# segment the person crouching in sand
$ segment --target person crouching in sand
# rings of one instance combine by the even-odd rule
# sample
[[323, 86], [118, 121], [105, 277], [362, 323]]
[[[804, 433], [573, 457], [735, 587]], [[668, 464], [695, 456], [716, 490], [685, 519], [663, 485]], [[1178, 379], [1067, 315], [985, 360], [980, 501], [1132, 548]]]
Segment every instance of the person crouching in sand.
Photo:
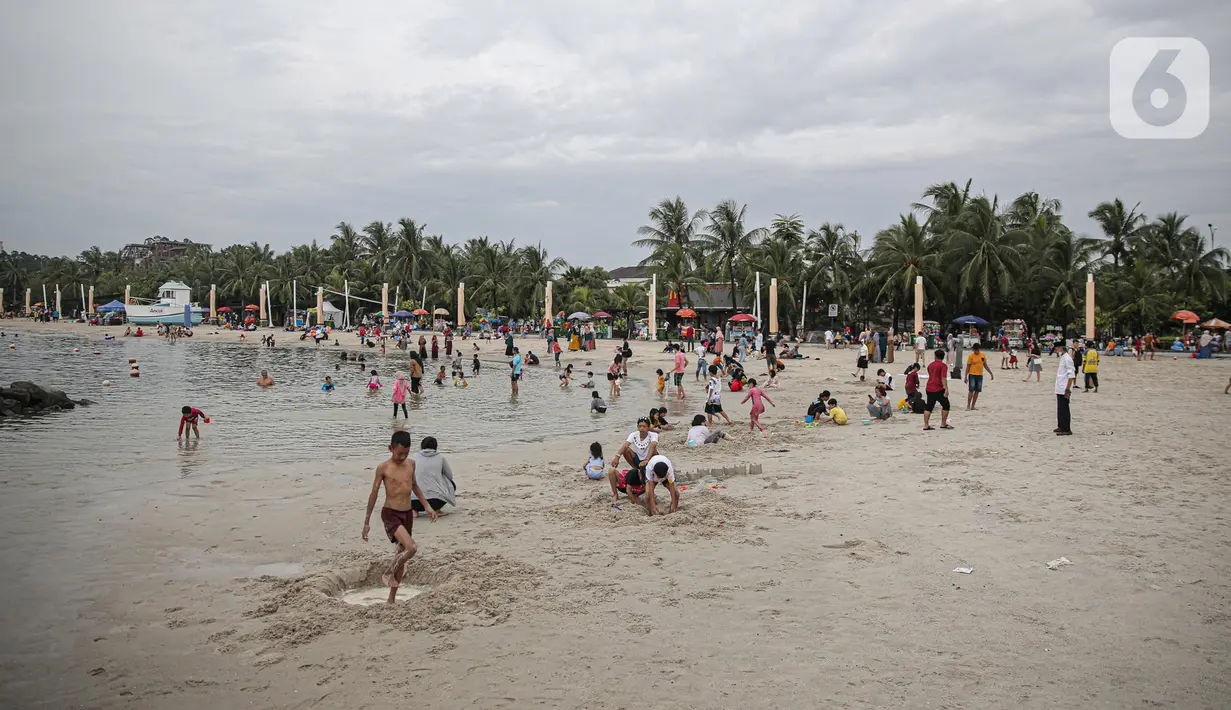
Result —
[[431, 507], [415, 479], [415, 462], [409, 459], [411, 441], [410, 434], [404, 430], [393, 433], [389, 447], [391, 457], [377, 466], [374, 480], [367, 504], [362, 539], [367, 542], [370, 529], [370, 520], [382, 483], [385, 491], [385, 500], [381, 512], [381, 520], [389, 540], [397, 546], [392, 561], [381, 577], [382, 582], [390, 587], [387, 603], [395, 603], [396, 592], [403, 578], [406, 563], [417, 553], [417, 546], [412, 537], [413, 522], [415, 515], [411, 502], [412, 493], [427, 512], [430, 521], [435, 522], [438, 516], [435, 510]]

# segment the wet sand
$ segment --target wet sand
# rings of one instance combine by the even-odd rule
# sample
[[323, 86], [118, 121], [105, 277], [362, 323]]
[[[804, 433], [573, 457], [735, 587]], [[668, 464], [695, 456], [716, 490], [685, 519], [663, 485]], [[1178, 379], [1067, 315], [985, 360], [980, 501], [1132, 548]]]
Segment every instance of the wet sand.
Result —
[[[439, 707], [713, 708], [718, 707], [1223, 707], [1231, 693], [1231, 568], [1225, 387], [1231, 361], [1103, 359], [1100, 394], [1074, 394], [1074, 437], [1054, 437], [1054, 359], [1047, 359], [1041, 384], [994, 368], [976, 412], [954, 411], [954, 431], [921, 432], [921, 417], [897, 414], [886, 424], [860, 425], [869, 386], [851, 381], [852, 351], [804, 350], [820, 359], [790, 363], [766, 416], [770, 438], [747, 435], [747, 405], [724, 393], [741, 440], [698, 448], [684, 446], [684, 426], [662, 438], [682, 478], [704, 468], [762, 463], [762, 474], [730, 476], [716, 489], [690, 481], [678, 514], [649, 518], [630, 504], [612, 510], [606, 483], [587, 481], [580, 469], [593, 438], [610, 457], [653, 392], [653, 368], [670, 366], [656, 345], [633, 343], [637, 352], [625, 396], [613, 402], [602, 432], [449, 455], [459, 483], [458, 509], [436, 523], [415, 522], [419, 552], [405, 581], [426, 591], [393, 607], [348, 605], [338, 598], [344, 590], [374, 586], [389, 549], [376, 521], [370, 543], [360, 541], [363, 507], [380, 448], [335, 461], [269, 466], [253, 454], [248, 472], [171, 477], [95, 507], [73, 495], [72, 475], [89, 474], [53, 445], [46, 453], [47, 488], [9, 491], [2, 528], [5, 606], [24, 605], [23, 622], [11, 628], [0, 677], [17, 707], [390, 707], [416, 701]], [[852, 419], [847, 427], [803, 429], [794, 421], [822, 388], [832, 390]], [[670, 404], [674, 421], [703, 404], [703, 388], [688, 375], [688, 405]], [[521, 392], [523, 407], [553, 385], [545, 376]], [[527, 437], [540, 435], [531, 406], [523, 412]], [[1053, 571], [1045, 563], [1063, 555], [1073, 564]], [[65, 594], [64, 611], [38, 602]]]

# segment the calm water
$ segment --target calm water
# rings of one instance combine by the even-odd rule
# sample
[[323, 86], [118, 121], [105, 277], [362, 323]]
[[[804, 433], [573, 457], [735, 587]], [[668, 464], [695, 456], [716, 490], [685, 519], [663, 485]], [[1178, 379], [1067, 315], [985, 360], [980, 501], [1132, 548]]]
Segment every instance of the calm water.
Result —
[[[89, 398], [98, 404], [69, 412], [0, 422], [0, 449], [12, 466], [0, 479], [8, 487], [46, 472], [66, 444], [86, 452], [93, 475], [88, 486], [94, 494], [130, 489], [166, 477], [236, 473], [252, 467], [256, 450], [261, 466], [328, 462], [355, 457], [379, 457], [393, 428], [391, 397], [394, 370], [408, 370], [408, 356], [392, 350], [384, 356], [366, 349], [368, 372], [361, 372], [357, 363], [340, 361], [340, 349], [266, 348], [251, 344], [183, 340], [173, 345], [161, 338], [120, 338], [110, 341], [74, 334], [43, 335], [27, 333], [4, 338], [0, 358], [0, 384], [26, 379], [63, 390], [75, 399]], [[438, 437], [443, 451], [460, 452], [545, 440], [549, 434], [576, 434], [610, 428], [612, 421], [588, 414], [589, 391], [576, 387], [560, 390], [554, 367], [526, 368], [518, 399], [510, 396], [507, 360], [499, 343], [482, 341], [482, 373], [465, 389], [433, 385], [429, 375], [424, 396], [408, 404], [409, 420], [398, 419], [415, 441], [428, 434]], [[616, 416], [630, 424], [656, 401], [651, 381], [629, 381]], [[199, 407], [213, 419], [211, 425], [203, 425], [200, 446], [180, 446], [174, 439], [183, 405]], [[608, 347], [591, 353], [601, 394], [606, 395], [605, 369]], [[365, 387], [372, 368], [377, 369], [386, 388], [373, 395]], [[253, 384], [264, 367], [275, 378], [276, 386], [262, 391]], [[332, 394], [319, 391], [325, 375], [332, 375], [338, 388]], [[127, 358], [136, 357], [143, 376], [129, 378]], [[460, 342], [469, 373], [470, 342]]]

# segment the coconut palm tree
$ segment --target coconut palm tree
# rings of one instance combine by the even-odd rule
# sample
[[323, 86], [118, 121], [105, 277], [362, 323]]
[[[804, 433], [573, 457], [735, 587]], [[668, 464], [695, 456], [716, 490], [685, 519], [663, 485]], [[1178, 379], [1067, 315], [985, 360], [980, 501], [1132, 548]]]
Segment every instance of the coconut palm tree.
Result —
[[651, 224], [640, 226], [636, 233], [642, 237], [634, 241], [633, 245], [638, 247], [656, 249], [666, 244], [673, 243], [688, 248], [704, 223], [707, 216], [703, 209], [691, 214], [682, 198], [677, 196], [673, 199], [663, 199], [648, 214]]
[[1100, 203], [1087, 215], [1098, 223], [1106, 239], [1103, 249], [1104, 255], [1112, 257], [1115, 267], [1119, 267], [1122, 260], [1130, 255], [1130, 249], [1146, 220], [1145, 216], [1137, 211], [1140, 202], [1126, 212], [1124, 203], [1117, 198], [1109, 202]]
[[363, 256], [363, 242], [358, 232], [348, 222], [340, 222], [335, 228], [335, 232], [331, 239], [331, 247], [334, 263], [338, 265], [347, 265]]
[[947, 244], [962, 265], [959, 271], [961, 289], [976, 293], [988, 307], [989, 321], [994, 314], [993, 294], [1006, 295], [1013, 278], [1020, 272], [1022, 260], [1018, 249], [1026, 236], [1019, 230], [1008, 230], [999, 211], [997, 201], [981, 195], [972, 200], [950, 228]]
[[721, 266], [729, 283], [733, 310], [739, 311], [736, 278], [736, 262], [752, 249], [768, 234], [768, 230], [762, 227], [747, 229], [745, 225], [747, 206], [738, 204], [733, 200], [724, 200], [716, 205], [709, 213], [709, 222], [705, 230], [699, 237], [698, 241], [701, 248], [711, 261]]
[[921, 212], [925, 217], [925, 226], [932, 232], [943, 236], [965, 211], [969, 203], [972, 180], [968, 179], [967, 183], [961, 188], [954, 182], [933, 184], [924, 190], [923, 199], [932, 203], [917, 202], [912, 204], [912, 210]]
[[417, 223], [409, 218], [398, 219], [396, 230], [392, 236], [393, 241], [387, 278], [401, 284], [411, 293], [418, 293], [425, 284], [427, 273], [429, 254], [424, 233], [425, 225]]
[[805, 223], [801, 216], [795, 212], [790, 215], [776, 214], [771, 222], [769, 236], [770, 240], [784, 243], [790, 249], [798, 249], [802, 247], [805, 241]]
[[394, 229], [392, 224], [374, 220], [363, 229], [362, 243], [364, 251], [368, 261], [378, 273], [387, 279], [388, 266], [394, 254], [395, 244]]

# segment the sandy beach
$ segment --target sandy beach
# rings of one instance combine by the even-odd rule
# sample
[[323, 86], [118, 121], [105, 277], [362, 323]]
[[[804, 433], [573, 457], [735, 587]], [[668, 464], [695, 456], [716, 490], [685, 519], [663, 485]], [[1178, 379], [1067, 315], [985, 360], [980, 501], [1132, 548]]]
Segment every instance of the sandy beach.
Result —
[[[1226, 707], [1231, 694], [1231, 492], [1226, 455], [1229, 361], [1103, 359], [1099, 394], [1073, 394], [1073, 437], [1055, 437], [1054, 358], [1045, 359], [1041, 383], [993, 367], [976, 412], [963, 411], [964, 386], [952, 380], [955, 430], [922, 432], [921, 417], [896, 413], [889, 422], [861, 425], [869, 385], [852, 379], [853, 351], [803, 347], [810, 360], [790, 361], [764, 418], [769, 437], [748, 435], [748, 406], [723, 393], [739, 441], [693, 448], [683, 442], [688, 420], [704, 403], [704, 384], [687, 375], [687, 403], [664, 400], [677, 427], [659, 445], [686, 484], [679, 513], [650, 518], [630, 503], [613, 510], [606, 482], [589, 482], [580, 471], [593, 436], [540, 431], [533, 402], [556, 383], [540, 339], [518, 340], [546, 363], [521, 388], [526, 443], [449, 454], [458, 483], [458, 507], [435, 523], [419, 519], [412, 532], [420, 547], [403, 583], [422, 592], [391, 607], [347, 605], [343, 592], [375, 586], [390, 549], [374, 520], [371, 542], [360, 541], [367, 490], [384, 449], [358, 450], [343, 458], [270, 466], [255, 449], [244, 472], [169, 476], [94, 507], [73, 495], [72, 476], [89, 475], [89, 453], [52, 445], [35, 460], [10, 460], [3, 478], [5, 605], [22, 605], [0, 665], [0, 678], [14, 708], [384, 708], [419, 703], [441, 708], [647, 708], [916, 707], [955, 708]], [[659, 343], [635, 342], [630, 378], [596, 436], [609, 458], [643, 412], [620, 401], [653, 402], [654, 370], [671, 366]], [[803, 428], [795, 423], [821, 388], [831, 390], [852, 419], [846, 427]], [[239, 335], [201, 327], [179, 349], [216, 339], [259, 350], [260, 334], [273, 331], [280, 347], [316, 347], [280, 330]], [[23, 341], [60, 331], [97, 337], [124, 329], [0, 322]], [[600, 378], [616, 342], [603, 341], [593, 353], [565, 353], [564, 363], [590, 360]], [[700, 470], [761, 464], [762, 473], [724, 476], [711, 488]], [[471, 386], [509, 388], [498, 371]], [[885, 368], [898, 375], [914, 356], [902, 352]], [[484, 358], [501, 359], [503, 348], [484, 340]], [[1063, 556], [1073, 564], [1050, 570], [1045, 563]], [[763, 376], [763, 361], [748, 362], [750, 375]], [[483, 421], [475, 421], [471, 437], [484, 438]], [[76, 411], [55, 414], [69, 428]]]

